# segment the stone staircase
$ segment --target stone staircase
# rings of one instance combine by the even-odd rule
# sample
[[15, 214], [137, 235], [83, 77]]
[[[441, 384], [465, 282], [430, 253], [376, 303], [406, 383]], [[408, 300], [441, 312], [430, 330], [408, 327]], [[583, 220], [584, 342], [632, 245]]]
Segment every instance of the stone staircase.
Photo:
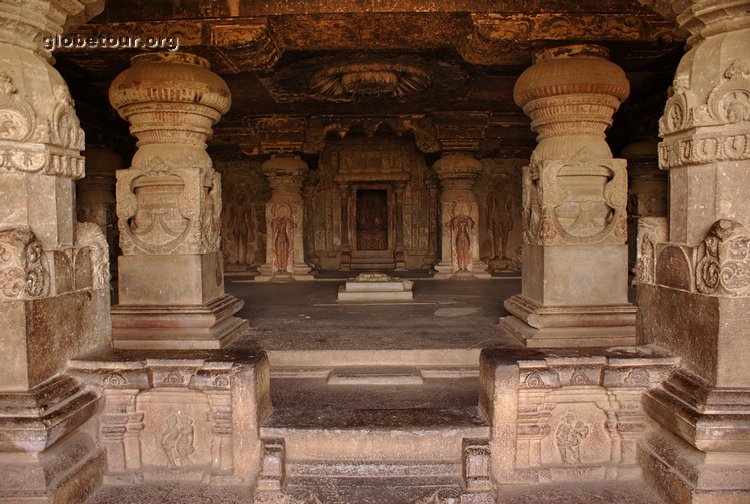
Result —
[[434, 369], [423, 372], [416, 367], [394, 366], [349, 366], [320, 370], [317, 376], [296, 377], [289, 371], [272, 375], [271, 384], [273, 412], [260, 428], [263, 456], [261, 475], [256, 493], [256, 502], [286, 502], [293, 499], [299, 502], [362, 503], [406, 503], [460, 501], [462, 494], [474, 493], [477, 497], [489, 488], [489, 472], [478, 476], [466, 471], [467, 453], [486, 450], [490, 427], [478, 406], [478, 376], [461, 376], [454, 371], [442, 375]]

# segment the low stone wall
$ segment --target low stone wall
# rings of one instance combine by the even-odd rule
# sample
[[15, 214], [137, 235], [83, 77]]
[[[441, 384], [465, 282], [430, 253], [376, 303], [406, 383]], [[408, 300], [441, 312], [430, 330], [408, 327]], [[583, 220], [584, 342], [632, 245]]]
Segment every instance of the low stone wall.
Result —
[[639, 439], [652, 429], [641, 404], [643, 394], [667, 379], [679, 362], [655, 346], [609, 348], [605, 352], [561, 350], [539, 351], [509, 348], [483, 350], [480, 362], [480, 405], [491, 424], [490, 450], [492, 480], [495, 485], [536, 482], [627, 479], [639, 477], [641, 473], [636, 457], [636, 450]]
[[144, 481], [190, 481], [221, 484], [255, 483], [259, 470], [260, 457], [259, 425], [270, 412], [268, 360], [264, 352], [132, 352], [114, 351], [73, 361], [69, 371], [101, 395], [98, 436], [106, 456], [105, 483], [120, 484]]

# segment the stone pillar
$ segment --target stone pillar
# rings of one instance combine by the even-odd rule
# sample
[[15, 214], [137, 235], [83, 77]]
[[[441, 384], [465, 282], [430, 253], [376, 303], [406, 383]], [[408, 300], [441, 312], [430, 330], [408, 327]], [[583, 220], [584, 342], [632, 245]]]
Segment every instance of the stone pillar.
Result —
[[655, 218], [666, 218], [668, 211], [668, 173], [658, 169], [658, 141], [654, 139], [645, 139], [628, 144], [620, 153], [621, 157], [627, 160], [628, 182], [628, 268], [631, 273], [635, 272], [637, 254], [637, 237], [639, 230], [643, 227], [642, 222], [647, 222]]
[[122, 255], [119, 259], [119, 304], [112, 309], [113, 337], [116, 348], [221, 348], [247, 329], [247, 322], [232, 316], [243, 304], [241, 300], [225, 294], [222, 270], [222, 256], [219, 246], [222, 202], [220, 176], [213, 167], [204, 142], [212, 133], [212, 127], [229, 108], [231, 100], [228, 88], [222, 79], [210, 71], [206, 60], [189, 53], [143, 53], [132, 58], [131, 67], [116, 77], [110, 88], [110, 101], [119, 114], [131, 123], [131, 133], [138, 137], [138, 149], [133, 158], [131, 168], [117, 171], [117, 210]]
[[260, 275], [254, 280], [263, 281], [311, 280], [310, 267], [305, 261], [304, 234], [304, 202], [301, 191], [303, 182], [308, 170], [307, 164], [297, 156], [276, 155], [263, 164], [262, 168], [269, 181], [272, 193], [266, 207], [267, 251], [265, 264], [259, 268]]
[[681, 356], [681, 368], [664, 386], [650, 391], [644, 398], [644, 408], [661, 428], [640, 445], [640, 456], [645, 475], [669, 501], [700, 503], [737, 503], [750, 501], [750, 339], [747, 332], [750, 306], [750, 151], [750, 0], [695, 0], [672, 3], [679, 25], [690, 32], [689, 49], [680, 62], [660, 125], [659, 166], [670, 174], [669, 230], [661, 229], [663, 238], [651, 240], [651, 256], [641, 256], [641, 264], [654, 266], [650, 275], [640, 275], [637, 291], [639, 308], [638, 335], [640, 342], [653, 342]]
[[303, 185], [304, 213], [303, 231], [304, 241], [304, 249], [306, 253], [306, 261], [313, 270], [319, 269], [320, 259], [315, 250], [315, 241], [313, 225], [313, 201], [315, 190], [314, 185]]
[[427, 187], [429, 198], [429, 211], [428, 244], [428, 249], [423, 262], [423, 269], [430, 270], [433, 268], [438, 260], [437, 254], [438, 242], [438, 221], [439, 217], [438, 198], [439, 187], [437, 177], [433, 175], [425, 178], [425, 186]]
[[89, 420], [98, 409], [98, 396], [66, 373], [68, 359], [110, 343], [108, 254], [106, 240], [95, 224], [75, 222], [75, 180], [84, 176], [84, 138], [67, 85], [49, 61], [51, 55], [42, 48], [43, 38], [59, 35], [101, 12], [104, 2], [49, 0], [1, 1], [0, 6], [0, 200], [0, 343], [3, 357], [0, 386], [0, 500], [7, 502], [83, 502], [101, 479], [101, 452], [89, 433]]
[[394, 262], [396, 271], [406, 271], [405, 249], [404, 242], [404, 214], [404, 193], [406, 186], [406, 182], [402, 181], [398, 181], [394, 183], [394, 188], [396, 204], [396, 237], [394, 251]]
[[627, 237], [627, 185], [626, 160], [613, 158], [604, 135], [612, 116], [629, 92], [629, 84], [622, 69], [607, 60], [607, 50], [598, 46], [576, 45], [543, 50], [536, 55], [534, 64], [519, 77], [514, 89], [514, 100], [532, 120], [531, 127], [537, 134], [538, 144], [523, 172], [523, 221], [524, 229], [522, 294], [505, 300], [505, 307], [513, 316], [502, 319], [502, 326], [530, 347], [607, 346], [635, 343], [635, 307], [628, 304]]
[[436, 268], [435, 278], [453, 278], [457, 279], [488, 278], [487, 266], [479, 257], [479, 236], [478, 231], [479, 221], [478, 204], [472, 188], [482, 171], [481, 163], [471, 155], [460, 152], [447, 152], [432, 166], [439, 178], [442, 187], [441, 202], [441, 259]]
[[77, 181], [76, 188], [77, 217], [79, 222], [92, 222], [98, 225], [106, 237], [109, 248], [110, 270], [112, 278], [116, 278], [116, 274], [118, 235], [115, 206], [116, 202], [115, 194], [116, 170], [123, 168], [122, 158], [109, 149], [99, 146], [87, 146], [84, 154], [86, 165], [86, 173], [85, 177]]
[[350, 203], [352, 192], [350, 183], [345, 182], [338, 182], [340, 194], [341, 210], [341, 250], [340, 271], [351, 271], [351, 251], [350, 238], [349, 215]]

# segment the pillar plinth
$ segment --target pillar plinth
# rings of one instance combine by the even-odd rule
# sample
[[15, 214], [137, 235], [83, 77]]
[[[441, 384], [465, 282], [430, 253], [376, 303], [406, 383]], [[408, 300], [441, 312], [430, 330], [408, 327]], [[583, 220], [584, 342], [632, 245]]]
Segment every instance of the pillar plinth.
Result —
[[481, 162], [467, 153], [450, 152], [443, 155], [433, 166], [442, 187], [440, 202], [441, 230], [441, 254], [439, 263], [435, 267], [435, 278], [469, 279], [474, 278], [488, 278], [487, 265], [479, 258], [479, 235], [478, 231], [479, 219], [478, 205], [473, 188], [482, 171]]
[[538, 144], [523, 172], [523, 221], [524, 229], [522, 294], [505, 300], [505, 307], [513, 316], [502, 319], [503, 326], [529, 347], [590, 346], [609, 346], [635, 343], [635, 308], [627, 301], [627, 177], [625, 159], [614, 159], [604, 136], [613, 114], [629, 93], [629, 84], [622, 69], [607, 60], [607, 50], [597, 46], [578, 45], [548, 49], [537, 54], [533, 65], [520, 76], [514, 88], [514, 100], [532, 120], [531, 127], [537, 134]]
[[66, 373], [68, 360], [96, 348], [110, 344], [108, 251], [103, 232], [94, 224], [75, 221], [75, 181], [84, 176], [84, 136], [66, 83], [48, 61], [50, 55], [41, 47], [42, 37], [58, 35], [102, 11], [104, 2], [73, 2], [58, 0], [7, 1], [0, 3], [0, 189], [0, 345], [5, 359], [0, 377], [0, 500], [11, 502], [84, 502], [101, 478], [101, 452], [90, 433], [89, 421], [97, 410], [98, 396]]
[[117, 171], [117, 211], [122, 255], [119, 259], [119, 304], [112, 309], [114, 346], [118, 348], [221, 348], [245, 330], [248, 322], [232, 316], [242, 305], [242, 301], [224, 293], [220, 246], [220, 214], [222, 206], [220, 175], [213, 168], [205, 142], [212, 133], [212, 127], [229, 108], [231, 101], [229, 89], [222, 79], [211, 71], [205, 59], [185, 53], [147, 53], [133, 57], [129, 68], [115, 78], [109, 92], [111, 104], [131, 124], [130, 132], [138, 138], [138, 149], [133, 158], [131, 168]]
[[308, 170], [307, 164], [297, 156], [277, 155], [264, 163], [262, 169], [269, 181], [272, 193], [266, 207], [266, 228], [268, 233], [267, 246], [267, 262], [259, 268], [260, 275], [254, 279], [257, 281], [275, 281], [312, 280], [311, 268], [305, 261], [304, 232], [304, 200], [302, 194], [302, 185]]
[[646, 478], [658, 488], [666, 500], [696, 503], [750, 502], [750, 357], [747, 316], [750, 311], [750, 204], [747, 195], [750, 177], [750, 1], [715, 0], [675, 2], [678, 23], [691, 33], [690, 48], [679, 64], [660, 124], [659, 166], [669, 174], [670, 204], [668, 226], [665, 218], [639, 233], [638, 294], [639, 311], [638, 338], [669, 349], [681, 358], [681, 368], [664, 385], [650, 391], [643, 399], [644, 408], [660, 428], [641, 443], [639, 454]]

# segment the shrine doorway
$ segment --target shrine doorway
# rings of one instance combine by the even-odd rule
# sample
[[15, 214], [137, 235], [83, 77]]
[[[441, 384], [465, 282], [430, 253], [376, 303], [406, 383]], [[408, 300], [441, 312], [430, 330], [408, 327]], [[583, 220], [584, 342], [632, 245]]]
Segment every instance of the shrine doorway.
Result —
[[353, 247], [351, 269], [372, 270], [392, 270], [395, 266], [394, 256], [395, 236], [395, 226], [393, 192], [390, 183], [365, 183], [353, 185], [355, 200], [353, 207], [353, 214], [350, 222]]

